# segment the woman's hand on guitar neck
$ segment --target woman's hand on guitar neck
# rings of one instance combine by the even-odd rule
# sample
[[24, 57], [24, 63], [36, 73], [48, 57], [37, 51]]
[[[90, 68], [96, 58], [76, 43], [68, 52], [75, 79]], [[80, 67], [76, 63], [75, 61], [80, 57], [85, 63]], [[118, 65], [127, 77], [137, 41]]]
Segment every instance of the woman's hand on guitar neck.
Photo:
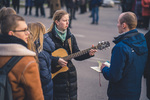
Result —
[[[96, 53], [94, 52], [98, 52], [97, 51], [96, 49], [92, 49], [89, 51], [89, 55], [92, 56]], [[94, 45], [91, 46], [94, 47]]]
[[58, 63], [61, 67], [63, 67], [67, 66], [67, 64], [68, 62], [61, 58], [59, 58]]

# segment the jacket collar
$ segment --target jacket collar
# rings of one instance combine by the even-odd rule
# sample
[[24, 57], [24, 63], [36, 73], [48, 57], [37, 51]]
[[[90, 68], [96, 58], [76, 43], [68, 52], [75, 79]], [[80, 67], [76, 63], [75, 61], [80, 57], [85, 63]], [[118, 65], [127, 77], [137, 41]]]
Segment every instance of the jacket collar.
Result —
[[[57, 38], [61, 40], [57, 33], [56, 34], [55, 27], [53, 27], [51, 34], [52, 34]], [[71, 37], [70, 29], [68, 27], [67, 30], [66, 40]]]
[[36, 55], [32, 50], [31, 52], [28, 48], [27, 50], [27, 44], [22, 40], [16, 37], [12, 36], [4, 35], [0, 35], [0, 56], [35, 56]]
[[20, 44], [26, 47], [27, 47], [27, 44], [21, 39], [14, 36], [6, 35], [0, 35], [0, 43], [3, 44], [4, 43], [5, 44], [10, 43], [15, 44], [13, 43], [17, 44]]
[[138, 34], [139, 34], [137, 30], [138, 29], [135, 29], [131, 30], [123, 34], [119, 35], [119, 36], [114, 38], [113, 42], [116, 44], [125, 39], [129, 38]]
[[36, 54], [32, 51], [31, 51], [22, 45], [18, 44], [0, 44], [0, 56], [35, 56]]

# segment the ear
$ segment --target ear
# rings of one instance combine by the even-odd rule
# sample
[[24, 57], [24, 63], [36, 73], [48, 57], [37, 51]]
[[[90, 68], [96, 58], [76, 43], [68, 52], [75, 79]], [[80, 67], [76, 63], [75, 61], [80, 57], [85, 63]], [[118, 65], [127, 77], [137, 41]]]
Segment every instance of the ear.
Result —
[[13, 36], [14, 35], [13, 31], [9, 31], [8, 35], [12, 35]]
[[125, 23], [124, 24], [123, 22], [122, 27], [124, 30], [127, 26], [127, 24]]
[[58, 25], [59, 24], [57, 19], [56, 21], [55, 19], [55, 24]]

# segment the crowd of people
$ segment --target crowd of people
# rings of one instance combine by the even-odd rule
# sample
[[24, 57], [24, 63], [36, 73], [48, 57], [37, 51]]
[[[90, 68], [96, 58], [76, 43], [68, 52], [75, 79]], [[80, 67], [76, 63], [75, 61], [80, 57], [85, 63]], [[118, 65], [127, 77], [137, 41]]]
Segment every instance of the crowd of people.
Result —
[[123, 12], [130, 11], [135, 13], [137, 16], [138, 23], [137, 27], [140, 28], [145, 28], [143, 29], [148, 30], [149, 26], [150, 16], [150, 1], [148, 0], [121, 0], [122, 13]]
[[[58, 10], [59, 10], [65, 6], [67, 11], [70, 15], [70, 21], [69, 25], [70, 29], [72, 27], [71, 25], [72, 19], [76, 20], [76, 10], [77, 12], [79, 8], [80, 10], [80, 14], [85, 14], [83, 13], [87, 12], [87, 4], [89, 8], [89, 10], [91, 13], [91, 15], [92, 19], [91, 24], [96, 24], [96, 26], [99, 22], [99, 9], [101, 5], [103, 2], [103, 0], [25, 0], [25, 11], [24, 15], [27, 15], [28, 13], [28, 7], [29, 9], [29, 15], [32, 15], [32, 8], [35, 7], [35, 16], [38, 17], [39, 17], [39, 15], [43, 16], [41, 17], [45, 17], [46, 16], [44, 7], [44, 3], [46, 3], [50, 9], [49, 16], [48, 18], [52, 18], [55, 11]], [[138, 23], [137, 27], [139, 28], [143, 28], [146, 30], [148, 30], [149, 27], [150, 13], [149, 5], [150, 1], [148, 0], [120, 0], [121, 5], [122, 9], [122, 12], [130, 11], [135, 13], [137, 17], [138, 21]], [[19, 13], [20, 4], [20, 0], [12, 0], [12, 5], [16, 12]], [[7, 7], [11, 6], [10, 5], [10, 0], [1, 0], [0, 8], [1, 7], [4, 5]], [[40, 9], [40, 15], [39, 13], [39, 8]]]
[[[28, 15], [28, 13], [31, 17], [32, 13], [32, 8], [35, 7], [35, 15], [33, 16], [40, 17], [38, 16], [45, 17], [46, 17], [45, 8], [44, 9], [44, 4], [47, 4], [49, 9], [50, 9], [49, 16], [48, 18], [52, 18], [54, 13], [56, 10], [60, 10], [62, 8], [66, 7], [66, 11], [70, 14], [69, 19], [69, 27], [72, 28], [71, 22], [72, 24], [72, 19], [74, 20], [78, 19], [76, 17], [76, 13], [79, 9], [80, 10], [80, 14], [83, 14], [87, 12], [87, 9], [89, 5], [89, 10], [91, 13], [92, 20], [91, 24], [95, 24], [98, 25], [99, 17], [99, 8], [101, 5], [103, 1], [104, 0], [25, 0], [25, 10], [24, 15]], [[20, 0], [12, 0], [12, 3], [11, 3], [16, 12], [19, 13], [20, 5]], [[0, 1], [4, 1], [0, 3], [0, 8], [4, 6], [9, 7], [10, 7], [10, 0], [7, 0], [7, 3], [6, 0], [2, 0]], [[40, 10], [40, 15], [39, 12], [39, 8]], [[29, 8], [29, 12], [28, 10]]]
[[[76, 19], [75, 15], [74, 17], [76, 7], [67, 5], [67, 11], [59, 9], [62, 5], [62, 4], [57, 5], [57, 9], [53, 10], [50, 15], [50, 19], [52, 17], [53, 22], [47, 31], [44, 24], [40, 22], [26, 23], [25, 19], [21, 16], [17, 15], [19, 11], [10, 7], [2, 7], [0, 10], [0, 69], [6, 63], [14, 56], [24, 56], [12, 69], [8, 74], [8, 78], [11, 85], [13, 97], [14, 100], [77, 100], [77, 74], [76, 69], [74, 65], [70, 59], [66, 60], [63, 58], [66, 51], [68, 55], [79, 52], [80, 50], [76, 41], [75, 36], [71, 32], [69, 27], [72, 19]], [[150, 78], [149, 76], [150, 64], [148, 61], [150, 58], [150, 49], [149, 47], [150, 31], [147, 32], [145, 36], [136, 29], [138, 25], [138, 18], [133, 11], [123, 11], [118, 18], [118, 24], [117, 24], [119, 36], [114, 38], [113, 42], [116, 44], [112, 50], [112, 54], [109, 68], [104, 62], [101, 67], [101, 71], [105, 78], [109, 81], [108, 90], [108, 100], [139, 100], [141, 92], [142, 75], [144, 75], [146, 79], [147, 83], [147, 96], [150, 100]], [[73, 59], [78, 61], [82, 61], [90, 58], [94, 56], [97, 51], [95, 48], [88, 50], [90, 51]], [[25, 15], [27, 15], [28, 6], [29, 8], [29, 15], [32, 15], [32, 9], [30, 5], [25, 5]], [[45, 17], [44, 7], [39, 5], [41, 11], [41, 15]], [[36, 0], [35, 4], [37, 2], [43, 5], [44, 2], [39, 2]], [[98, 24], [97, 20], [91, 24]], [[142, 0], [143, 3], [144, 5], [146, 0]], [[96, 9], [100, 5], [96, 5]], [[48, 5], [51, 6], [52, 2]], [[94, 45], [90, 46], [94, 48]], [[36, 8], [37, 13], [38, 8]], [[149, 5], [150, 8], [150, 2]]]
[[[76, 69], [71, 60], [65, 60], [61, 58], [61, 55], [57, 56], [51, 54], [56, 50], [60, 49], [59, 54], [62, 53], [61, 49], [67, 50], [68, 54], [76, 53], [76, 52], [80, 51], [77, 44], [75, 36], [71, 33], [69, 27], [68, 29], [69, 23], [69, 14], [64, 10], [58, 10], [54, 13], [53, 18], [53, 23], [46, 33], [46, 30], [44, 24], [40, 22], [30, 23], [26, 24], [24, 18], [18, 15], [13, 8], [7, 7], [3, 7], [0, 11], [0, 23], [1, 27], [0, 36], [1, 40], [0, 41], [0, 51], [1, 49], [0, 55], [1, 63], [0, 68], [2, 68], [5, 63], [13, 56], [24, 56], [12, 69], [8, 74], [8, 78], [12, 88], [12, 94], [14, 100], [24, 99], [22, 100], [77, 100], [77, 80]], [[91, 49], [90, 51], [74, 59], [81, 61], [89, 58], [94, 56], [96, 49]], [[57, 64], [59, 64], [62, 68], [66, 66], [69, 68], [65, 71], [61, 72], [53, 78], [53, 74], [57, 73]], [[8, 48], [12, 48], [9, 51]], [[7, 93], [6, 96], [7, 98]]]

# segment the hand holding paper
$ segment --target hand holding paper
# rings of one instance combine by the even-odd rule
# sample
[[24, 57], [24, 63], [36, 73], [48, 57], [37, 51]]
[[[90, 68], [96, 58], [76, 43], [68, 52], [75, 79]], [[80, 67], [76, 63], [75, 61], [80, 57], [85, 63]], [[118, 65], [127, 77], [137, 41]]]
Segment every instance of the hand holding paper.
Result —
[[104, 62], [101, 66], [100, 70], [102, 71], [102, 70], [105, 66], [110, 67], [110, 63], [108, 62]]
[[[92, 66], [91, 68], [98, 72], [101, 72], [102, 62], [98, 61], [96, 62], [98, 62], [98, 66]], [[108, 66], [109, 68], [110, 64], [111, 63], [107, 62], [102, 63], [106, 65], [103, 67]]]

